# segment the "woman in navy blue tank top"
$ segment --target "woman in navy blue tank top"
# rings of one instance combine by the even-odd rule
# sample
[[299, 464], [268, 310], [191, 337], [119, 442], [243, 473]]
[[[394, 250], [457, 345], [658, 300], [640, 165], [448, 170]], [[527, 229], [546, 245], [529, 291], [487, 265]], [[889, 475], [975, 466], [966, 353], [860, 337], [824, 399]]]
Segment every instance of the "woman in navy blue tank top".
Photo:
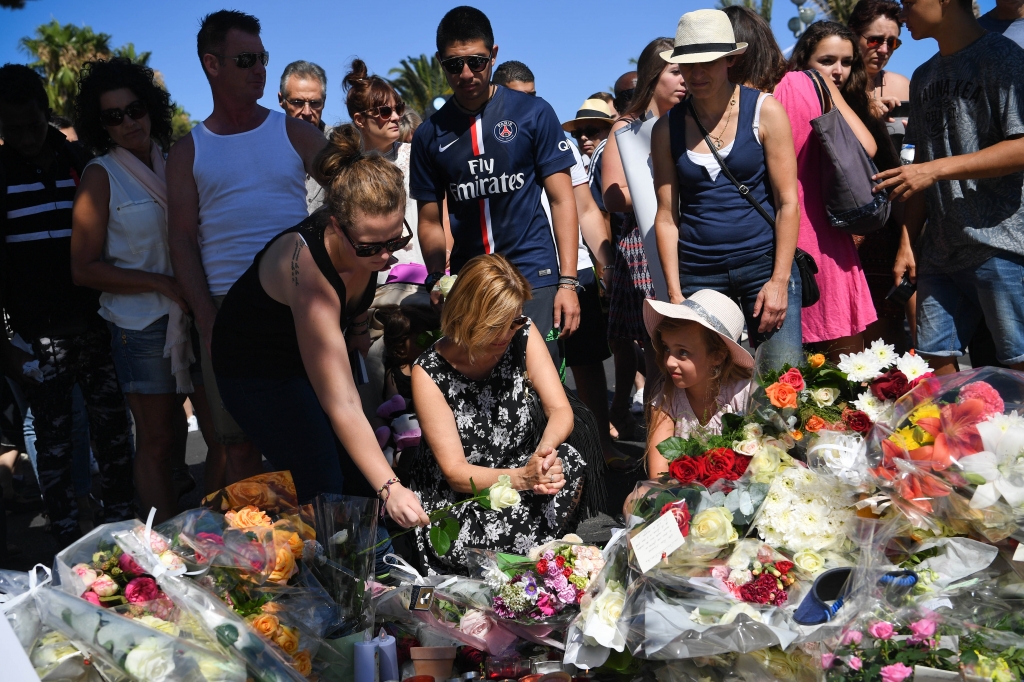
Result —
[[[655, 222], [660, 260], [667, 277], [670, 302], [678, 303], [699, 289], [714, 289], [735, 299], [742, 306], [752, 346], [766, 343], [766, 362], [781, 363], [800, 351], [800, 277], [793, 261], [799, 226], [799, 208], [796, 160], [788, 118], [781, 106], [770, 97], [728, 80], [728, 69], [736, 56], [746, 50], [746, 43], [737, 44], [727, 14], [718, 10], [697, 10], [681, 17], [674, 50], [661, 53], [666, 62], [679, 63], [690, 95], [654, 125], [652, 155], [658, 210]], [[727, 168], [775, 221], [774, 229], [720, 169], [693, 116], [698, 117]], [[667, 276], [676, 271], [679, 278]]]

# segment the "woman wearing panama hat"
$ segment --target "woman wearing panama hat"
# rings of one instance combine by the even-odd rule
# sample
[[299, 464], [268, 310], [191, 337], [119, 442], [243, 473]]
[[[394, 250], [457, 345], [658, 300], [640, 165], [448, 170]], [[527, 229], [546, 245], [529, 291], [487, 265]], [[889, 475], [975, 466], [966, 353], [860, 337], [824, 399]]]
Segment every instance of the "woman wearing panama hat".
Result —
[[[654, 125], [652, 140], [652, 158], [658, 205], [655, 228], [664, 273], [679, 272], [678, 278], [668, 277], [669, 300], [676, 304], [700, 289], [714, 289], [740, 302], [753, 347], [765, 343], [771, 363], [800, 348], [800, 276], [793, 262], [800, 220], [796, 160], [789, 121], [785, 110], [769, 96], [729, 81], [727, 69], [748, 44], [736, 42], [728, 16], [720, 10], [698, 10], [681, 16], [673, 48], [660, 54], [666, 62], [679, 64], [690, 95]], [[712, 151], [717, 153], [731, 173], [773, 220], [771, 225], [723, 172]]]

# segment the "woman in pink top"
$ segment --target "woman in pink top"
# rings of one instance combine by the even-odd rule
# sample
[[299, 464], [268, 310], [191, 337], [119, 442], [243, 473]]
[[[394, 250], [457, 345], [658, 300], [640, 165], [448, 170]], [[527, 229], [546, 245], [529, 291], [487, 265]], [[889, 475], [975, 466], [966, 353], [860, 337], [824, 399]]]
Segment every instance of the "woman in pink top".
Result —
[[[863, 332], [877, 317], [855, 245], [851, 236], [832, 227], [826, 214], [824, 188], [821, 181], [824, 153], [811, 128], [810, 121], [822, 113], [816, 90], [810, 78], [803, 72], [776, 73], [779, 79], [772, 94], [784, 107], [789, 117], [797, 155], [800, 214], [799, 248], [809, 253], [817, 262], [818, 272], [815, 278], [821, 294], [820, 300], [814, 305], [803, 309], [801, 316], [804, 344], [819, 344], [819, 350], [837, 361], [840, 353], [858, 352], [864, 348]], [[757, 59], [757, 63], [780, 64], [784, 59], [767, 23], [756, 13], [742, 7], [730, 7], [728, 11], [737, 40], [749, 43], [747, 54], [741, 57], [730, 71], [744, 69], [744, 61]], [[870, 156], [876, 155], [877, 147], [869, 131], [847, 104], [831, 79], [825, 79], [837, 107]], [[777, 59], [763, 59], [765, 52]], [[760, 82], [756, 87], [765, 87], [771, 83]]]

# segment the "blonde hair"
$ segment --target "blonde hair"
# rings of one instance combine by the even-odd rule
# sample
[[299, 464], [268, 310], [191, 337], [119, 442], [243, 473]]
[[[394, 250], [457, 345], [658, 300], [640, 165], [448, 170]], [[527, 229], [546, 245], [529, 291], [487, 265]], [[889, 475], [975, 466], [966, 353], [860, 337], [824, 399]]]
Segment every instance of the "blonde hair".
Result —
[[[664, 318], [654, 331], [651, 339], [658, 367], [661, 373], [662, 387], [661, 394], [662, 408], [667, 412], [674, 399], [675, 385], [670, 379], [665, 360], [668, 349], [663, 338], [665, 334], [685, 329], [691, 326], [699, 328], [701, 337], [709, 357], [715, 355], [724, 355], [723, 361], [712, 368], [712, 380], [715, 390], [709, 392], [717, 397], [721, 384], [741, 380], [750, 380], [752, 373], [751, 369], [737, 365], [733, 359], [729, 347], [718, 333], [695, 321], [670, 318]], [[647, 418], [650, 431], [653, 427], [654, 411], [648, 401]]]
[[371, 216], [385, 216], [405, 211], [406, 197], [402, 170], [375, 151], [366, 153], [361, 151], [361, 135], [353, 124], [346, 124], [333, 129], [327, 146], [319, 152], [314, 162], [314, 168], [327, 182], [325, 203], [330, 211], [343, 225], [352, 225], [355, 210]]
[[521, 311], [523, 303], [532, 298], [530, 285], [517, 268], [498, 253], [474, 257], [459, 271], [457, 279], [445, 302], [441, 317], [441, 332], [454, 343], [467, 349], [470, 360], [502, 332]]

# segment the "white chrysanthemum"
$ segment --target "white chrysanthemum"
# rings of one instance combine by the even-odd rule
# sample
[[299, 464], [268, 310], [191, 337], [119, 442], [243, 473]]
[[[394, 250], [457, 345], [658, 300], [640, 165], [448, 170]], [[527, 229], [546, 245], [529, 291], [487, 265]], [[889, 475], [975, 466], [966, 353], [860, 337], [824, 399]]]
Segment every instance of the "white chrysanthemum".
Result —
[[877, 422], [889, 406], [889, 401], [883, 401], [879, 399], [870, 391], [865, 391], [859, 395], [857, 399], [853, 401], [853, 406], [857, 409], [865, 413], [872, 422]]
[[851, 382], [860, 382], [873, 380], [882, 374], [884, 369], [876, 357], [868, 351], [854, 354], [840, 354], [840, 361], [837, 366], [839, 370], [845, 373]]
[[923, 357], [919, 355], [907, 353], [897, 360], [897, 369], [905, 374], [909, 381], [913, 381], [925, 374], [932, 372], [932, 368], [928, 364]]
[[895, 345], [887, 344], [881, 339], [877, 339], [871, 343], [866, 352], [874, 356], [883, 368], [888, 368], [897, 362], [898, 356], [895, 350]]

